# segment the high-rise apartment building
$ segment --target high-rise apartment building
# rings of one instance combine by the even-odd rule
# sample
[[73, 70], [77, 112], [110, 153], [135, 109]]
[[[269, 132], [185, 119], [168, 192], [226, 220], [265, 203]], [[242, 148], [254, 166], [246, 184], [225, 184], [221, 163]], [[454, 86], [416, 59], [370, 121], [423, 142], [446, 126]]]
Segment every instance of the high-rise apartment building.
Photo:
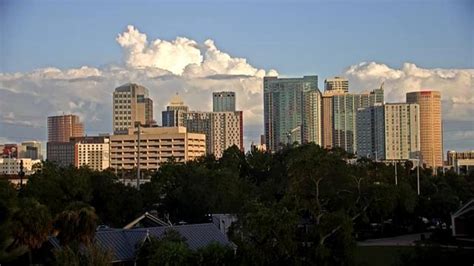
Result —
[[303, 128], [302, 137], [303, 143], [307, 143], [314, 142], [315, 144], [322, 145], [322, 128], [321, 124], [322, 114], [321, 115], [322, 99], [321, 94], [319, 90], [309, 90], [303, 92]]
[[384, 121], [385, 127], [385, 160], [401, 160], [416, 159], [420, 151], [420, 112], [418, 104], [398, 103], [387, 103], [384, 107], [385, 117]]
[[[201, 156], [204, 156], [206, 152], [205, 139], [205, 135], [197, 133], [190, 133], [183, 127], [157, 127], [143, 128], [142, 126], [140, 137], [140, 165], [142, 170], [157, 170], [160, 164], [173, 158], [178, 162], [184, 162], [189, 160], [193, 160]], [[137, 167], [138, 139], [137, 128], [128, 128], [128, 134], [114, 135], [110, 137], [111, 163], [111, 168], [118, 170], [131, 170]]]
[[110, 152], [109, 137], [101, 136], [85, 136], [87, 137], [71, 138], [70, 142], [74, 144], [74, 166], [76, 167], [87, 166], [94, 170], [101, 171], [109, 168], [110, 164]]
[[347, 93], [334, 95], [332, 96], [333, 102], [332, 100], [333, 132], [333, 147], [340, 147], [350, 153], [357, 153], [356, 130], [356, 122], [357, 110], [360, 108], [364, 108], [378, 104], [383, 104], [383, 90], [381, 87], [380, 89], [376, 89], [368, 93], [354, 94]]
[[80, 122], [80, 118], [76, 115], [62, 115], [60, 116], [52, 116], [48, 117], [48, 142], [68, 142], [70, 137], [79, 137], [84, 135], [84, 125]]
[[416, 103], [419, 105], [420, 121], [420, 142], [421, 160], [425, 163], [427, 167], [432, 167], [434, 172], [436, 173], [436, 168], [443, 166], [443, 142], [442, 125], [441, 102], [441, 95], [439, 91], [419, 91], [415, 92], [410, 92], [406, 94], [406, 99], [407, 103]]
[[349, 83], [347, 79], [339, 77], [333, 77], [335, 78], [327, 79], [324, 81], [325, 85], [325, 92], [332, 91], [337, 91], [348, 92], [349, 88]]
[[342, 94], [347, 93], [341, 90], [330, 90], [326, 91], [322, 94], [321, 109], [321, 132], [322, 144], [321, 146], [327, 149], [331, 149], [333, 146], [333, 96]]
[[236, 111], [236, 101], [235, 92], [227, 91], [223, 91], [221, 92], [214, 92], [213, 95], [213, 112], [232, 112]]
[[162, 126], [165, 127], [169, 127], [184, 126], [184, 121], [185, 113], [189, 111], [189, 108], [184, 103], [181, 99], [177, 93], [171, 100], [169, 105], [166, 107], [166, 111], [162, 111]]
[[149, 94], [148, 89], [140, 85], [132, 83], [129, 83], [116, 88], [113, 94], [113, 128], [114, 134], [125, 134], [128, 132], [128, 128], [135, 126], [135, 122], [139, 122], [143, 125], [151, 125], [154, 123], [153, 116], [153, 102], [148, 95]]
[[384, 115], [384, 106], [380, 103], [373, 106], [358, 109], [356, 117], [356, 135], [357, 157], [364, 157], [376, 160], [381, 160], [385, 159], [385, 138]]
[[[264, 121], [266, 146], [269, 151], [275, 151], [281, 148], [281, 144], [287, 144], [295, 142], [301, 143], [308, 142], [314, 142], [320, 145], [320, 130], [315, 130], [315, 127], [320, 127], [320, 121], [321, 95], [318, 88], [318, 76], [305, 76], [302, 78], [290, 78], [264, 77]], [[318, 122], [317, 126], [313, 123]], [[308, 112], [305, 117], [306, 110]]]
[[191, 111], [185, 113], [184, 122], [185, 126], [189, 132], [200, 133], [205, 134], [206, 138], [206, 148], [208, 154], [214, 154], [215, 158], [220, 158], [226, 149], [234, 145], [243, 151], [243, 111], [227, 112], [203, 112]]

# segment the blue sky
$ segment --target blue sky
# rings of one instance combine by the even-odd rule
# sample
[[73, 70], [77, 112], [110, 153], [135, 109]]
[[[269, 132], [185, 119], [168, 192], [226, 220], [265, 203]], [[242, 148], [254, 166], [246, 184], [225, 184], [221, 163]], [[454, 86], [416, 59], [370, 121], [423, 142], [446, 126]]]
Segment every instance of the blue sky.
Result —
[[82, 65], [97, 66], [121, 62], [121, 50], [114, 39], [129, 23], [147, 33], [149, 38], [173, 39], [177, 36], [184, 36], [200, 42], [211, 37], [221, 49], [235, 56], [246, 57], [253, 66], [266, 69], [274, 68], [284, 75], [319, 74], [322, 78], [341, 73], [345, 67], [364, 61], [380, 61], [397, 68], [404, 62], [413, 62], [420, 66], [430, 68], [473, 68], [474, 1], [316, 1], [312, 2], [300, 1], [293, 2], [285, 1], [201, 1], [197, 3], [183, 1], [171, 2], [147, 1], [15, 1], [1, 0], [0, 16], [1, 32], [1, 72], [29, 71], [36, 68], [52, 66], [63, 68], [77, 67]]

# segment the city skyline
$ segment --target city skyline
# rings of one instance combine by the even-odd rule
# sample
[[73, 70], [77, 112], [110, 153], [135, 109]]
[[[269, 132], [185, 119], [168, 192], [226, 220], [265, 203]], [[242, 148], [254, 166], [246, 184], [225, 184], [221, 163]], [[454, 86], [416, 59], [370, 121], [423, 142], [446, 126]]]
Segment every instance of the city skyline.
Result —
[[[43, 7], [34, 4], [28, 7], [4, 0], [2, 17], [4, 44], [1, 53], [0, 98], [11, 100], [0, 103], [0, 142], [5, 143], [33, 139], [46, 140], [46, 116], [68, 113], [78, 114], [86, 126], [85, 130], [90, 136], [111, 131], [112, 117], [110, 95], [117, 86], [130, 82], [138, 83], [147, 87], [154, 102], [154, 114], [161, 125], [159, 113], [164, 109], [172, 95], [178, 92], [185, 102], [197, 110], [212, 110], [212, 101], [209, 96], [213, 92], [226, 90], [235, 91], [237, 95], [237, 108], [244, 111], [244, 141], [247, 149], [252, 141], [257, 142], [263, 131], [263, 76], [279, 74], [279, 77], [295, 77], [312, 74], [319, 75], [319, 90], [323, 89], [322, 81], [337, 76], [349, 79], [349, 91], [353, 93], [373, 90], [385, 82], [386, 102], [402, 102], [406, 92], [426, 89], [442, 91], [444, 151], [470, 149], [464, 144], [474, 139], [473, 106], [474, 96], [471, 78], [474, 72], [470, 47], [474, 47], [468, 37], [472, 30], [467, 27], [472, 18], [467, 10], [473, 5], [465, 0], [453, 3], [437, 2], [421, 13], [425, 20], [422, 25], [429, 22], [441, 28], [455, 28], [447, 34], [451, 42], [434, 43], [435, 32], [429, 31], [420, 36], [420, 28], [409, 30], [404, 23], [394, 19], [395, 14], [408, 19], [426, 6], [421, 2], [414, 3], [413, 10], [402, 10], [409, 3], [391, 4], [395, 10], [386, 17], [390, 29], [406, 30], [403, 37], [417, 47], [424, 42], [423, 52], [408, 49], [397, 40], [386, 36], [383, 29], [377, 29], [370, 25], [374, 34], [370, 39], [380, 35], [382, 51], [361, 45], [369, 41], [360, 37], [352, 44], [342, 45], [339, 38], [333, 39], [338, 45], [329, 49], [326, 44], [314, 48], [301, 44], [297, 50], [308, 53], [308, 57], [301, 57], [299, 53], [283, 48], [292, 42], [285, 38], [256, 35], [254, 29], [247, 31], [252, 38], [241, 49], [242, 35], [223, 35], [224, 29], [211, 28], [199, 33], [193, 33], [183, 29], [196, 27], [189, 24], [179, 25], [176, 30], [152, 27], [159, 21], [142, 20], [136, 17], [116, 19], [106, 22], [104, 17], [98, 29], [89, 28], [88, 32], [98, 38], [75, 43], [70, 41], [85, 34], [88, 21], [57, 40], [57, 44], [51, 45], [51, 41], [36, 43], [42, 54], [29, 61], [23, 58], [29, 50], [23, 43], [26, 33], [36, 29], [37, 18], [32, 16], [16, 24], [26, 10], [35, 14], [53, 12], [47, 8], [64, 12], [43, 21], [53, 29], [45, 29], [45, 35], [54, 39], [51, 30], [56, 28], [60, 34], [68, 26], [78, 25], [78, 18], [73, 16], [61, 26], [56, 23], [75, 8], [50, 1]], [[332, 21], [336, 32], [348, 25], [347, 20], [367, 13], [359, 8], [344, 7], [339, 9], [343, 15], [341, 21]], [[81, 53], [73, 53], [54, 47], [68, 42]], [[383, 3], [380, 7], [364, 1], [363, 5], [374, 12], [391, 3]], [[162, 6], [156, 4], [154, 9], [168, 8], [172, 15], [178, 7], [168, 3]], [[223, 6], [218, 4], [210, 18], [218, 21]], [[434, 14], [459, 17], [453, 21], [436, 20]], [[263, 6], [257, 5], [251, 11], [251, 20], [264, 23], [264, 19], [258, 20], [253, 13], [261, 10]], [[299, 26], [303, 30], [314, 23], [297, 20], [292, 26]], [[321, 11], [336, 7], [328, 3], [321, 2]], [[284, 39], [282, 48], [268, 40]], [[314, 29], [329, 34], [322, 24]], [[55, 51], [60, 51], [64, 56], [53, 56]], [[348, 58], [341, 61], [341, 50]], [[100, 56], [104, 48], [112, 51]], [[24, 33], [15, 32], [24, 25]], [[305, 3], [292, 8], [301, 10]], [[348, 28], [366, 25], [361, 22]], [[380, 18], [381, 14], [374, 13], [373, 18]], [[118, 14], [124, 12], [122, 7], [117, 9]], [[248, 25], [243, 25], [241, 30], [248, 30]], [[76, 6], [86, 10], [93, 7]], [[321, 53], [327, 53], [328, 57], [321, 57]], [[310, 18], [304, 12], [302, 18]], [[440, 58], [439, 51], [445, 51]], [[347, 52], [341, 48], [351, 48]]]

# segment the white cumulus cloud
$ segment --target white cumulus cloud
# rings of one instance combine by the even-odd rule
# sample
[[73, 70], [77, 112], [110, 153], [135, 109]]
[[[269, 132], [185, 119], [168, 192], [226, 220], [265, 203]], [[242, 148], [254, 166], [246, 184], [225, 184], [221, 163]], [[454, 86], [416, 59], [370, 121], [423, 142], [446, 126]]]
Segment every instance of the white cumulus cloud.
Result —
[[406, 93], [410, 91], [429, 90], [435, 90], [440, 91], [442, 95], [443, 113], [443, 119], [450, 120], [456, 120], [473, 121], [472, 115], [474, 114], [474, 69], [428, 69], [419, 67], [412, 63], [404, 63], [400, 69], [392, 68], [384, 64], [373, 62], [365, 62], [348, 67], [345, 72], [345, 76], [349, 79], [351, 90], [357, 91], [373, 89], [378, 87], [384, 81], [385, 95], [386, 102], [404, 102]]
[[[202, 44], [184, 37], [177, 37], [174, 41], [169, 41], [157, 39], [149, 43], [146, 35], [130, 24], [126, 31], [119, 35], [116, 39], [119, 44], [124, 50], [125, 61], [128, 67], [135, 68], [148, 68], [146, 67], [158, 68], [169, 71], [174, 74], [195, 77], [199, 76], [220, 75], [224, 74], [231, 75], [245, 75], [261, 77], [265, 76], [265, 70], [255, 68], [249, 64], [245, 58], [235, 58], [217, 48], [213, 40], [208, 39]], [[271, 73], [276, 73], [273, 69]]]
[[[148, 40], [147, 36], [131, 25], [115, 39], [122, 48], [125, 62], [119, 65], [110, 65], [102, 67], [84, 66], [68, 69], [49, 67], [22, 73], [0, 73], [0, 137], [18, 141], [26, 139], [46, 139], [46, 116], [66, 113], [74, 113], [79, 115], [85, 123], [88, 135], [111, 131], [112, 123], [112, 93], [115, 88], [125, 83], [132, 82], [141, 84], [148, 88], [154, 103], [154, 119], [161, 122], [161, 114], [172, 96], [179, 93], [191, 110], [212, 110], [212, 92], [226, 90], [236, 91], [237, 97], [237, 108], [244, 111], [244, 133], [246, 142], [259, 141], [259, 135], [263, 133], [263, 75], [278, 76], [276, 71], [259, 69], [251, 65], [247, 59], [235, 57], [228, 53], [221, 51], [211, 39], [201, 43], [180, 36], [173, 40]], [[428, 88], [439, 90], [443, 93], [443, 110], [445, 119], [471, 121], [474, 110], [473, 69], [425, 69], [407, 62], [399, 70], [377, 62], [364, 62], [347, 68], [345, 74], [350, 79], [351, 91], [375, 89], [384, 81], [387, 101], [405, 101], [405, 92]]]

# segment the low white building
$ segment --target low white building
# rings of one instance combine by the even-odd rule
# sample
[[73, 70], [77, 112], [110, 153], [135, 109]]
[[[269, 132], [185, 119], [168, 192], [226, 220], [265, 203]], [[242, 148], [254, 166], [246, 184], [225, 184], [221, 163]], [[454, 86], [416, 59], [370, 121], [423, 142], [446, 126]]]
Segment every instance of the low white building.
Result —
[[20, 165], [22, 160], [23, 162], [23, 171], [26, 175], [30, 175], [34, 173], [35, 171], [35, 165], [37, 164], [41, 165], [41, 160], [34, 160], [27, 158], [20, 159], [12, 158], [0, 158], [0, 175], [17, 175], [20, 171]]

